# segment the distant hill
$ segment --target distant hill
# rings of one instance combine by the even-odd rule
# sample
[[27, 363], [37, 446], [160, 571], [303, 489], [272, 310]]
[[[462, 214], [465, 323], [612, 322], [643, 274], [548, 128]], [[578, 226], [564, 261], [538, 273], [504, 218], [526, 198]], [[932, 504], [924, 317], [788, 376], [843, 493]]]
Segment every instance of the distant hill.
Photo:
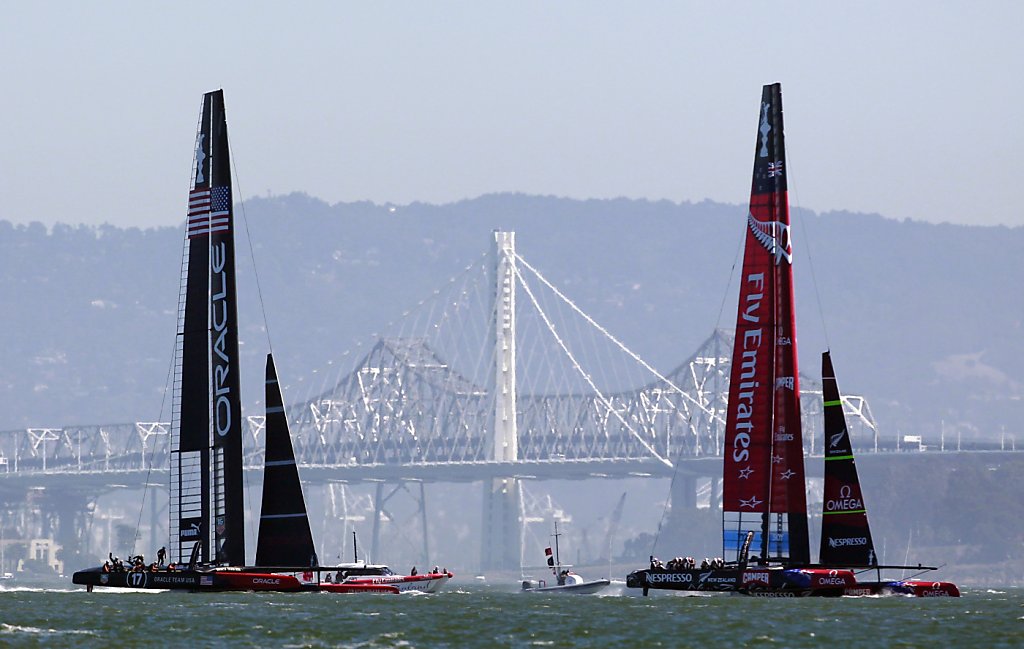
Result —
[[[583, 201], [515, 194], [490, 195], [447, 205], [380, 206], [368, 203], [328, 204], [301, 194], [249, 200], [244, 207], [276, 353], [290, 376], [307, 376], [423, 298], [488, 249], [492, 229], [516, 230], [519, 252], [593, 317], [661, 371], [668, 371], [692, 353], [717, 325], [732, 328], [744, 207], [707, 202], [681, 204], [620, 199]], [[890, 220], [876, 215], [796, 211], [794, 225], [799, 348], [805, 373], [816, 374], [827, 330], [842, 388], [868, 397], [884, 434], [915, 433], [937, 436], [941, 424], [966, 436], [998, 437], [1004, 431], [1024, 442], [1021, 418], [1024, 389], [1024, 292], [1024, 228], [952, 226]], [[0, 221], [0, 288], [4, 341], [0, 354], [0, 429], [79, 423], [108, 423], [159, 418], [174, 336], [182, 239], [181, 228], [140, 229], [20, 226]], [[244, 367], [262, 368], [262, 321], [248, 260], [242, 260], [239, 277]], [[240, 227], [238, 248], [247, 255], [248, 241]], [[245, 395], [259, 394], [258, 382], [242, 390]]]

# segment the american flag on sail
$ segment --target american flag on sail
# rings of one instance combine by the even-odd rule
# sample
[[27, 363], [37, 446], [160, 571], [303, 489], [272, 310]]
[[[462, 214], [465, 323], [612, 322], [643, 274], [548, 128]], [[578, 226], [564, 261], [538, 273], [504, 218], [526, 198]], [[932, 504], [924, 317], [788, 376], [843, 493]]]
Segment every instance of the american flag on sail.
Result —
[[213, 232], [230, 230], [230, 187], [215, 187], [207, 189], [197, 189], [190, 192], [189, 199], [188, 220], [187, 233], [189, 237], [203, 236]]

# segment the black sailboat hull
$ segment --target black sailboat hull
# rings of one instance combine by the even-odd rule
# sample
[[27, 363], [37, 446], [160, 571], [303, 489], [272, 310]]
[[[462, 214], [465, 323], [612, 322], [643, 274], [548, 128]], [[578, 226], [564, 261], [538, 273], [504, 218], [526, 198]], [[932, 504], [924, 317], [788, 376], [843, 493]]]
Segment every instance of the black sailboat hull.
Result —
[[636, 570], [626, 576], [626, 587], [643, 589], [645, 596], [649, 590], [664, 590], [744, 594], [754, 596], [784, 597], [825, 596], [842, 596], [846, 588], [857, 584], [853, 574], [850, 570], [835, 570], [816, 568], [788, 568], [780, 566], [739, 568], [728, 567], [709, 569], [681, 569], [669, 570], [659, 568]]
[[851, 570], [825, 567], [787, 568], [780, 566], [741, 569], [730, 567], [715, 569], [683, 569], [669, 570], [656, 568], [633, 571], [626, 576], [627, 588], [642, 589], [645, 596], [651, 590], [661, 590], [730, 593], [764, 597], [839, 597], [874, 596], [959, 597], [961, 592], [952, 582], [916, 580], [894, 580], [858, 581]]
[[167, 590], [210, 591], [243, 590], [298, 591], [312, 589], [304, 586], [296, 577], [237, 571], [199, 571], [193, 570], [122, 572], [105, 572], [99, 567], [74, 573], [72, 581], [76, 584], [91, 587], [108, 587], [147, 590]]

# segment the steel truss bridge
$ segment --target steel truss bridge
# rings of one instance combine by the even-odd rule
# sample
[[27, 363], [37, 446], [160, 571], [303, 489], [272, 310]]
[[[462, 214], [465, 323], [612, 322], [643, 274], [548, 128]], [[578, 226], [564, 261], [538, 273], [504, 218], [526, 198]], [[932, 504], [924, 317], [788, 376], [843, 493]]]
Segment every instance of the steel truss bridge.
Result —
[[[486, 390], [458, 377], [422, 340], [379, 340], [359, 366], [330, 393], [289, 408], [293, 445], [304, 479], [350, 482], [413, 479], [448, 481], [471, 481], [543, 471], [547, 465], [557, 477], [624, 476], [643, 474], [670, 476], [678, 463], [691, 459], [720, 457], [729, 379], [732, 337], [719, 329], [688, 359], [666, 377], [684, 392], [676, 392], [656, 383], [599, 398], [588, 394], [520, 395], [518, 401], [519, 460], [504, 462], [488, 458], [488, 423], [492, 401]], [[45, 485], [48, 479], [72, 477], [78, 485], [135, 484], [167, 475], [171, 422], [134, 422], [0, 431], [0, 484]], [[879, 451], [877, 430], [867, 401], [861, 396], [843, 396], [844, 407], [860, 452]], [[805, 375], [802, 403], [806, 452], [815, 455], [820, 449], [820, 384]], [[246, 469], [262, 470], [264, 416], [247, 416], [243, 443]], [[892, 450], [892, 443], [883, 443], [881, 450]]]
[[[426, 526], [422, 482], [483, 482], [484, 494], [482, 568], [518, 566], [521, 529], [518, 483], [525, 480], [688, 476], [689, 489], [697, 476], [719, 476], [733, 340], [731, 333], [715, 330], [691, 356], [666, 375], [659, 374], [585, 314], [515, 251], [514, 234], [496, 232], [491, 253], [449, 282], [448, 292], [435, 295], [439, 309], [420, 303], [421, 324], [375, 340], [350, 368], [327, 386], [290, 405], [288, 411], [297, 462], [307, 485], [376, 482], [374, 547], [384, 501], [383, 484], [420, 482], [419, 505]], [[135, 487], [168, 482], [169, 444], [177, 424], [173, 421], [35, 428], [0, 432], [0, 502], [10, 511], [30, 487], [47, 489], [34, 531], [18, 525], [15, 534], [60, 536], [63, 545], [80, 541], [98, 496], [116, 485]], [[595, 336], [646, 377], [641, 380], [616, 380], [587, 369], [581, 345], [569, 339], [568, 316], [593, 328]], [[861, 396], [844, 396], [843, 404], [858, 453], [894, 450], [880, 439], [868, 402]], [[821, 395], [819, 381], [801, 376], [805, 447], [810, 456], [820, 450]], [[244, 463], [251, 471], [262, 471], [264, 417], [249, 415], [243, 432]], [[471, 315], [466, 302], [483, 303], [483, 317]], [[546, 346], [530, 350], [524, 340], [547, 340]], [[561, 305], [563, 316], [553, 315], [553, 304]]]

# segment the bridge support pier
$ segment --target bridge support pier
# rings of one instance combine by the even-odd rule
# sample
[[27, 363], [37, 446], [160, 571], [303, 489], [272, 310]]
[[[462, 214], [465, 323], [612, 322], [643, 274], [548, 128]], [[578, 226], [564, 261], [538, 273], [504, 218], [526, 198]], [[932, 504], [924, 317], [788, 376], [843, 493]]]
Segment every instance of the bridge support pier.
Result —
[[383, 482], [377, 482], [374, 499], [374, 514], [371, 546], [369, 560], [375, 562], [380, 562], [380, 532], [382, 517], [395, 523], [395, 518], [385, 507], [388, 501], [394, 496], [401, 491], [408, 493], [416, 500], [417, 508], [416, 514], [420, 519], [421, 524], [422, 552], [420, 565], [427, 567], [430, 559], [429, 547], [425, 489], [424, 484], [420, 480], [418, 496], [410, 491], [405, 483], [399, 483], [385, 496]]
[[697, 477], [693, 475], [683, 474], [678, 474], [672, 483], [671, 494], [671, 509], [673, 513], [678, 512], [695, 510], [697, 506], [696, 499], [697, 493]]
[[22, 540], [34, 544], [39, 543], [39, 548], [34, 550], [30, 546], [28, 559], [41, 559], [54, 568], [58, 563], [57, 551], [59, 554], [59, 563], [64, 564], [64, 570], [82, 568], [85, 551], [83, 546], [84, 534], [95, 500], [95, 496], [71, 487], [62, 486], [30, 489], [20, 507], [23, 513], [22, 519], [27, 523], [21, 530]]
[[521, 541], [522, 536], [520, 512], [519, 485], [518, 480], [510, 477], [485, 480], [483, 484], [483, 506], [481, 548], [481, 571], [496, 570], [515, 570], [520, 567]]

